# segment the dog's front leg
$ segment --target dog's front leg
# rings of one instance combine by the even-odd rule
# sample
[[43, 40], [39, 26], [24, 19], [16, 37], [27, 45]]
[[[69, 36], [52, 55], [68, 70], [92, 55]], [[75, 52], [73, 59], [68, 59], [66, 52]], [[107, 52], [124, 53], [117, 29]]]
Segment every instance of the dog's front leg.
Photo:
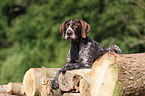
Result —
[[55, 77], [54, 78], [51, 83], [51, 88], [54, 89], [58, 89], [59, 88], [58, 79], [59, 75], [62, 71], [63, 68], [61, 69], [57, 72]]
[[51, 88], [56, 89], [60, 88], [59, 87], [58, 78], [60, 73], [62, 72], [64, 75], [67, 70], [79, 69], [80, 67], [81, 66], [77, 63], [73, 63], [71, 64], [67, 64], [57, 72], [55, 77], [52, 81], [51, 84]]

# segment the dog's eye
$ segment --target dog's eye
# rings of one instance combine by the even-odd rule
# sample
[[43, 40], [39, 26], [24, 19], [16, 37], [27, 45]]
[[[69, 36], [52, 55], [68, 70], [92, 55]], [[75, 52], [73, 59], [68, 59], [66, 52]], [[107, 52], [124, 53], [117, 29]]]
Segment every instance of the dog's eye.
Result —
[[78, 27], [78, 25], [76, 24], [74, 24], [73, 27]]
[[65, 27], [68, 28], [69, 26], [70, 25], [66, 24]]

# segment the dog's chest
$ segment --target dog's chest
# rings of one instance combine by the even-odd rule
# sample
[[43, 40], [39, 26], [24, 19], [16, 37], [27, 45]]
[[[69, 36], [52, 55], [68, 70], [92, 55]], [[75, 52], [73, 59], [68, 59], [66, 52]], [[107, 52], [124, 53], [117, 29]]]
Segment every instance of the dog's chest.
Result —
[[89, 61], [87, 60], [93, 60], [93, 53], [92, 55], [93, 52], [91, 51], [95, 51], [91, 49], [93, 49], [93, 45], [92, 42], [88, 42], [87, 44], [82, 43], [78, 46], [76, 46], [73, 48], [71, 48], [70, 52], [71, 58], [71, 62], [74, 63], [85, 63]]
[[[79, 61], [82, 65], [83, 64], [87, 63], [88, 65], [88, 62], [92, 62], [94, 58], [94, 53], [93, 55], [94, 51], [93, 49], [94, 47], [92, 42], [88, 42], [87, 45], [82, 45], [82, 46], [79, 52]], [[87, 60], [92, 60], [90, 61]]]

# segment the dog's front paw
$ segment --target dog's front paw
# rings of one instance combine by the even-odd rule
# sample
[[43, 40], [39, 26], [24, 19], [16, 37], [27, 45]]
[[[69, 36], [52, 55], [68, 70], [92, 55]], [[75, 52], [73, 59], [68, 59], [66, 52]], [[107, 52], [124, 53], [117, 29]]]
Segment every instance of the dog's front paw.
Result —
[[54, 89], [58, 89], [59, 88], [58, 79], [54, 78], [51, 83], [51, 88]]

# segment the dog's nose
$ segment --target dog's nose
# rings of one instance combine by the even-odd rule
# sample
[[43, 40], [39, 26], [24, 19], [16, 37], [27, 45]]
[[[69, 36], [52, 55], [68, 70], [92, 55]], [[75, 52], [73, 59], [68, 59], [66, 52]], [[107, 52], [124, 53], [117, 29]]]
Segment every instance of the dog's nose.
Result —
[[70, 36], [74, 33], [71, 31], [67, 31], [67, 35]]

